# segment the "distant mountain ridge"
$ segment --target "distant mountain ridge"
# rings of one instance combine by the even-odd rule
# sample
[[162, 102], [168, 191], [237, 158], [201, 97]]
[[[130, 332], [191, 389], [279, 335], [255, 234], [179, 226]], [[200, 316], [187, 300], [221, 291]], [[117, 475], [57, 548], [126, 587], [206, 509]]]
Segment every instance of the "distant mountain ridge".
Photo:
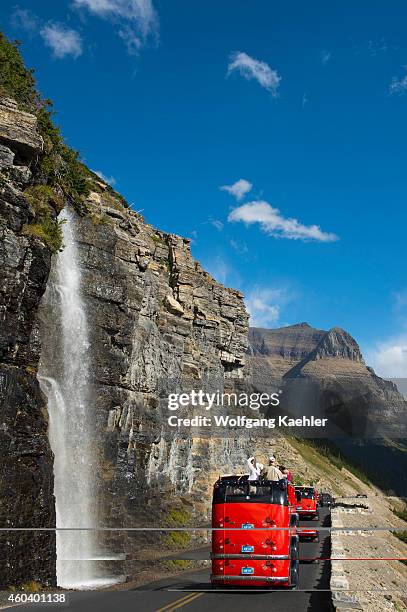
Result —
[[348, 332], [338, 327], [334, 327], [327, 331], [314, 328], [304, 322], [280, 328], [270, 329], [251, 327], [249, 331], [249, 354], [253, 356], [257, 355], [282, 357], [286, 359], [300, 359], [308, 357], [314, 351], [315, 358], [335, 357], [351, 359], [351, 360], [363, 362], [363, 358], [357, 343]]
[[[312, 387], [318, 391], [319, 407], [326, 410], [339, 405], [358, 403], [357, 411], [372, 415], [376, 421], [407, 411], [407, 403], [392, 382], [381, 378], [375, 374], [374, 370], [366, 365], [356, 340], [346, 331], [336, 326], [327, 331], [313, 328], [307, 323], [300, 324], [274, 329], [250, 328], [248, 352], [251, 365], [251, 375], [254, 386], [262, 388], [271, 384], [284, 384], [289, 386], [290, 401], [300, 409], [305, 400], [298, 385], [307, 383], [307, 389]], [[295, 382], [298, 397], [293, 397], [293, 388]]]
[[[259, 391], [267, 391], [277, 386], [283, 390], [281, 409], [295, 416], [312, 415], [328, 417], [330, 425], [325, 437], [335, 443], [348, 456], [359, 461], [369, 463], [365, 466], [368, 472], [383, 469], [383, 462], [391, 461], [393, 473], [399, 473], [395, 490], [407, 495], [407, 480], [403, 475], [407, 470], [407, 422], [407, 403], [393, 382], [380, 378], [365, 362], [356, 340], [346, 331], [336, 326], [327, 331], [313, 328], [307, 322], [275, 329], [249, 328], [248, 360], [253, 388]], [[321, 437], [325, 434], [302, 431], [300, 435]]]

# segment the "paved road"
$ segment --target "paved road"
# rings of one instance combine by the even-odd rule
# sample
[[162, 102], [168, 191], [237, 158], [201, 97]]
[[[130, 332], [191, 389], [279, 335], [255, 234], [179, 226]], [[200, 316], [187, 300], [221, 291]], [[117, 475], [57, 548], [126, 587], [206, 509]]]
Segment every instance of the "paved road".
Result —
[[[186, 572], [181, 575], [149, 584], [134, 590], [110, 592], [80, 592], [70, 594], [68, 610], [78, 612], [109, 612], [113, 611], [124, 612], [172, 612], [178, 610], [189, 612], [223, 612], [231, 610], [235, 612], [263, 612], [267, 610], [286, 612], [301, 612], [329, 610], [331, 600], [329, 590], [330, 561], [313, 562], [302, 561], [300, 565], [300, 574], [299, 587], [297, 591], [283, 590], [230, 589], [212, 591], [209, 579], [210, 569]], [[304, 542], [300, 544], [300, 558], [330, 558], [330, 545], [328, 532], [320, 532], [320, 543]], [[176, 558], [200, 559], [209, 557], [209, 549], [199, 551], [176, 556]], [[319, 526], [329, 526], [330, 521], [329, 511], [321, 508]], [[318, 525], [315, 521], [301, 521], [302, 526]], [[43, 611], [45, 606], [31, 605], [30, 609]], [[60, 607], [52, 605], [47, 608]]]

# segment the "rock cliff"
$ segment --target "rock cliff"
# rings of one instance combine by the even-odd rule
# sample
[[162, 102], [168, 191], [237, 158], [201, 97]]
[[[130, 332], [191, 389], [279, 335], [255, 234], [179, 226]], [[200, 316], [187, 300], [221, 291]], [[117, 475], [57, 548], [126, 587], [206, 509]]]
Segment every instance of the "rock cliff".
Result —
[[[87, 214], [76, 215], [75, 230], [79, 248], [83, 290], [89, 321], [92, 396], [95, 402], [91, 407], [95, 428], [95, 470], [103, 525], [138, 526], [163, 518], [183, 493], [187, 497], [191, 513], [199, 507], [207, 512], [210, 493], [206, 471], [211, 471], [214, 463], [230, 469], [232, 455], [225, 439], [218, 445], [204, 438], [192, 437], [167, 428], [167, 394], [197, 388], [214, 391], [234, 388], [235, 381], [243, 380], [247, 341], [248, 317], [240, 294], [217, 283], [191, 256], [188, 240], [156, 230], [126, 205], [122, 198], [90, 172], [83, 207]], [[54, 376], [61, 358], [59, 321], [53, 309], [52, 294], [55, 278], [52, 262], [58, 255], [44, 223], [57, 217], [58, 191], [53, 195], [38, 184], [38, 162], [44, 150], [34, 115], [20, 110], [15, 100], [2, 99], [0, 108], [1, 199], [0, 204], [2, 238], [0, 255], [2, 264], [0, 389], [2, 401], [1, 457], [2, 491], [1, 521], [4, 527], [54, 527], [55, 521], [53, 490], [52, 456], [47, 437], [47, 405], [36, 378], [40, 355], [43, 375]], [[33, 580], [47, 585], [55, 582], [55, 534], [28, 534], [15, 538], [9, 533], [2, 540], [2, 554], [8, 569], [2, 576], [4, 586]], [[232, 459], [242, 461], [247, 450], [240, 448]], [[60, 193], [67, 206], [73, 205]], [[42, 213], [46, 196], [47, 212]]]
[[[36, 376], [40, 350], [35, 320], [39, 304], [47, 283], [51, 260], [51, 251], [46, 245], [24, 232], [24, 228], [34, 220], [36, 214], [22, 193], [31, 184], [32, 174], [30, 167], [41, 153], [43, 144], [37, 129], [35, 116], [19, 111], [14, 100], [3, 99], [0, 104], [0, 373], [0, 463], [1, 485], [0, 524], [1, 528], [54, 527], [55, 519], [53, 492], [53, 459], [47, 436], [47, 410], [46, 399], [40, 391]], [[4, 532], [0, 534], [1, 586], [18, 585], [31, 581], [50, 585], [55, 583], [55, 533]]]
[[[94, 400], [92, 410], [95, 426], [95, 443], [100, 471], [96, 473], [104, 525], [133, 527], [165, 524], [172, 507], [178, 504], [180, 495], [186, 500], [188, 512], [201, 522], [208, 512], [212, 482], [208, 477], [216, 464], [231, 470], [231, 460], [244, 460], [246, 450], [241, 446], [233, 456], [225, 450], [230, 440], [213, 441], [168, 426], [167, 393], [187, 392], [192, 389], [215, 391], [233, 388], [236, 382], [243, 381], [247, 345], [248, 319], [241, 294], [216, 282], [190, 255], [189, 240], [159, 231], [143, 221], [139, 214], [126, 207], [110, 187], [99, 180], [92, 180], [91, 190], [86, 202], [89, 213], [84, 217], [76, 217], [75, 229], [79, 250], [83, 289], [87, 312], [91, 314], [89, 322], [92, 396]], [[58, 322], [53, 315], [52, 291], [53, 273], [40, 310], [42, 348], [42, 375], [52, 376], [59, 359]], [[124, 546], [127, 553], [132, 546], [132, 542], [116, 543], [115, 548]]]
[[[48, 417], [46, 400], [37, 382], [39, 358], [43, 375], [56, 376], [61, 362], [60, 321], [53, 307], [53, 291], [58, 291], [54, 264], [63, 245], [61, 226], [56, 216], [64, 206], [75, 212], [75, 233], [79, 251], [83, 298], [85, 302], [89, 329], [91, 417], [94, 423], [94, 473], [98, 494], [96, 501], [103, 526], [133, 526], [165, 522], [174, 506], [185, 502], [192, 522], [195, 513], [202, 519], [208, 511], [214, 469], [227, 470], [244, 460], [248, 449], [236, 439], [211, 440], [197, 429], [194, 434], [167, 427], [167, 393], [201, 389], [208, 391], [229, 391], [245, 381], [248, 318], [241, 294], [216, 282], [191, 256], [188, 240], [156, 230], [127, 206], [125, 200], [79, 162], [77, 154], [66, 146], [53, 124], [46, 103], [39, 98], [32, 75], [23, 65], [17, 48], [0, 33], [0, 54], [3, 66], [0, 82], [0, 125], [1, 311], [2, 323], [0, 335], [1, 452], [2, 500], [0, 515], [1, 527], [54, 527], [53, 457], [47, 437]], [[55, 584], [55, 533], [28, 532], [16, 536], [3, 532], [1, 557], [6, 569], [0, 573], [3, 587], [33, 581], [43, 584]], [[131, 548], [131, 543], [113, 541], [111, 548]]]

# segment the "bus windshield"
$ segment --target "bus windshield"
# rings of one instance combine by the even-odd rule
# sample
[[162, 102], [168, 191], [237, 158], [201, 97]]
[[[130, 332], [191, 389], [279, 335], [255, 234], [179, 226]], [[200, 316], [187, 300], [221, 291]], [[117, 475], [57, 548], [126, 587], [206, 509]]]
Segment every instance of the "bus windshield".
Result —
[[251, 481], [249, 484], [248, 480], [234, 480], [221, 480], [216, 483], [214, 488], [213, 503], [232, 503], [236, 502], [245, 503], [266, 503], [282, 505], [288, 505], [287, 488], [285, 484], [281, 483], [265, 481]]
[[300, 493], [301, 497], [304, 498], [310, 499], [314, 499], [314, 496], [315, 492], [313, 488], [298, 488], [300, 489], [296, 489], [296, 492]]

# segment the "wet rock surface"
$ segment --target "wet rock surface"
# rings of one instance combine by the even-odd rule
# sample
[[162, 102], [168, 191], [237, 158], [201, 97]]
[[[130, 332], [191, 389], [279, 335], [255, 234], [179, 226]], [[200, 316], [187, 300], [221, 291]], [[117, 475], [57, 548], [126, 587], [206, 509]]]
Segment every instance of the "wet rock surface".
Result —
[[[0, 144], [0, 159], [0, 414], [0, 469], [1, 479], [0, 524], [1, 528], [44, 527], [55, 527], [55, 517], [53, 491], [53, 457], [48, 443], [46, 399], [40, 391], [36, 375], [40, 351], [35, 319], [39, 304], [47, 283], [51, 259], [50, 251], [40, 242], [22, 235], [23, 225], [32, 219], [33, 214], [21, 191], [19, 181], [14, 180], [13, 170], [21, 171], [22, 166], [13, 165], [17, 159], [35, 154], [41, 148], [41, 140], [36, 131], [36, 119], [31, 115], [20, 112], [11, 100], [4, 101], [0, 106]], [[0, 582], [2, 587], [34, 582], [44, 585], [55, 585], [55, 533], [1, 531], [0, 536]]]

